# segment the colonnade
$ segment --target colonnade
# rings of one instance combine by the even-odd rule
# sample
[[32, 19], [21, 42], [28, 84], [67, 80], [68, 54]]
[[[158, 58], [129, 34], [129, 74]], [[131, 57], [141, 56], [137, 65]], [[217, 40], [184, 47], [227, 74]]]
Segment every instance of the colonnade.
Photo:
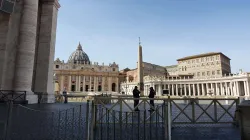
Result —
[[[149, 92], [149, 88], [152, 87], [155, 89], [157, 95], [160, 96], [163, 94], [163, 90], [167, 90], [168, 94], [172, 96], [210, 96], [208, 95], [217, 96], [250, 96], [250, 91], [249, 78], [241, 78], [243, 79], [225, 80], [218, 80], [204, 81], [206, 80], [199, 81], [181, 80], [173, 80], [175, 81], [170, 80], [160, 81], [154, 80], [144, 82], [144, 95], [148, 96]], [[122, 83], [121, 86], [121, 90], [124, 91], [126, 90], [128, 95], [132, 95], [132, 92], [135, 85], [136, 87], [136, 82], [130, 83], [132, 82], [128, 83]]]
[[[196, 83], [169, 83], [171, 82], [165, 83], [152, 82], [150, 83], [145, 85], [145, 89], [149, 89], [149, 87], [154, 87], [157, 93], [157, 95], [162, 95], [163, 91], [164, 90], [168, 90], [169, 95], [174, 96], [205, 96], [209, 95], [220, 96], [249, 96], [249, 84], [248, 80], [244, 80], [246, 81], [226, 81], [222, 82]], [[149, 94], [149, 90], [145, 90], [145, 94]]]
[[53, 72], [54, 54], [56, 33], [57, 21], [57, 15], [60, 5], [57, 0], [20, 0], [15, 2], [14, 10], [11, 14], [7, 14], [1, 11], [0, 12], [0, 90], [22, 91], [26, 91], [26, 100], [30, 103], [38, 103], [38, 97], [37, 93], [43, 93], [43, 102], [50, 103], [54, 103]]

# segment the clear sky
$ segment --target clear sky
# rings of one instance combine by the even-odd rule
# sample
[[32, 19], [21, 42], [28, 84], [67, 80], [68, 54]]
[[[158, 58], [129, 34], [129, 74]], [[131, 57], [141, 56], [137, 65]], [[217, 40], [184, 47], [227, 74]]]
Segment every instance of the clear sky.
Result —
[[91, 61], [95, 62], [108, 64], [114, 62], [118, 63], [121, 70], [127, 67], [135, 69], [138, 56], [138, 37], [141, 37], [143, 52], [143, 61], [164, 66], [177, 64], [176, 60], [181, 57], [209, 52], [222, 52], [232, 59], [231, 62], [232, 72], [238, 72], [239, 69], [250, 72], [250, 0], [60, 0], [61, 8], [59, 8], [55, 58], [67, 61], [69, 56], [77, 47], [79, 42], [81, 42], [83, 49], [88, 55]]

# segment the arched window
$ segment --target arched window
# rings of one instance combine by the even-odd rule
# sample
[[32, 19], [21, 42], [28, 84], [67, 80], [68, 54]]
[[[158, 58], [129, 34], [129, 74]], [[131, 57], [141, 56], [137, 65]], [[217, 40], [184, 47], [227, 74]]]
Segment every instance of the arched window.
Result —
[[112, 83], [112, 91], [115, 92], [116, 90], [116, 84], [114, 83]]

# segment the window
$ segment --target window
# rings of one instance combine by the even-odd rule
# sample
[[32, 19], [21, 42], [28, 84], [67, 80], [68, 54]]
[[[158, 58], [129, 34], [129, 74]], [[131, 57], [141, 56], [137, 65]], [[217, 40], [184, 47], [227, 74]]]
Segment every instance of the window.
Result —
[[217, 74], [219, 75], [220, 74], [220, 70], [217, 70]]
[[56, 65], [57, 70], [59, 67], [59, 65]]
[[212, 71], [212, 75], [215, 75], [215, 71]]
[[202, 72], [202, 76], [205, 76], [205, 72]]
[[200, 76], [200, 72], [199, 73], [198, 71], [197, 76]]
[[210, 76], [210, 71], [207, 71], [207, 76]]
[[117, 69], [113, 68], [113, 72], [114, 71]]

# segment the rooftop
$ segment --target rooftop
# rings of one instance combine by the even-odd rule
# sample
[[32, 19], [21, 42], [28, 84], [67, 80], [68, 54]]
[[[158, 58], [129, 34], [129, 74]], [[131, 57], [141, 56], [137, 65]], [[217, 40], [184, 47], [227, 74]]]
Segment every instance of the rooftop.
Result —
[[174, 68], [178, 66], [179, 65], [171, 65], [169, 66], [165, 66], [165, 68]]
[[211, 52], [207, 53], [201, 54], [189, 56], [178, 59], [177, 60], [177, 61], [181, 61], [191, 59], [203, 57], [217, 55], [219, 54], [222, 55], [230, 60], [231, 60], [231, 59], [222, 53], [220, 52]]

